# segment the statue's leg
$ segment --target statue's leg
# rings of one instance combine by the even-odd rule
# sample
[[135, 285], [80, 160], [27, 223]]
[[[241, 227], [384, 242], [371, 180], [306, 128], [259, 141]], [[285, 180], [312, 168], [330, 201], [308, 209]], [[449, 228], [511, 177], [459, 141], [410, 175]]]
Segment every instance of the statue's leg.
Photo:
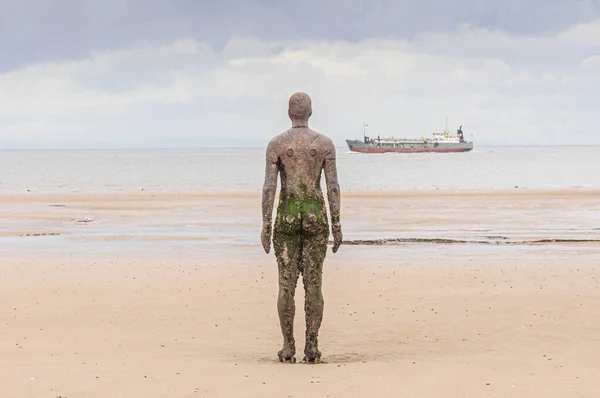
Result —
[[306, 335], [305, 356], [304, 360], [311, 363], [315, 363], [319, 361], [321, 353], [318, 349], [318, 334], [321, 324], [323, 316], [324, 302], [322, 291], [322, 275], [323, 265], [327, 249], [328, 231], [327, 233], [315, 235], [304, 238], [302, 252], [303, 276], [303, 282], [305, 290]]
[[295, 310], [295, 302], [294, 298], [298, 277], [300, 256], [301, 254], [301, 240], [300, 235], [296, 235], [276, 234], [273, 239], [274, 249], [278, 264], [279, 284], [279, 291], [277, 305], [281, 328], [283, 336], [283, 349], [277, 353], [281, 362], [295, 362], [295, 343], [293, 329]]

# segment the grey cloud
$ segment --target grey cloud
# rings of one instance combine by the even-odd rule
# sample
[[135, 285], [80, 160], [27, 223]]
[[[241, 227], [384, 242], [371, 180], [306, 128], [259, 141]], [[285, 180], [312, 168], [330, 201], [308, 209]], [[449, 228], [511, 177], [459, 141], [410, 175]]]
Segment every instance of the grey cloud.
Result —
[[153, 0], [0, 0], [0, 72], [15, 68], [25, 64], [53, 59], [69, 59], [86, 57], [90, 49], [122, 48], [145, 42], [160, 43], [183, 37], [192, 37], [209, 43], [216, 51], [220, 51], [232, 36], [250, 36], [272, 40], [313, 39], [318, 38], [354, 41], [365, 38], [384, 37], [411, 38], [422, 32], [446, 32], [466, 23], [474, 27], [497, 29], [516, 34], [535, 35], [552, 34], [573, 24], [599, 18], [600, 0], [533, 0], [529, 1], [515, 0], [498, 1], [486, 0], [327, 0], [286, 1], [282, 0], [173, 0], [169, 1]]

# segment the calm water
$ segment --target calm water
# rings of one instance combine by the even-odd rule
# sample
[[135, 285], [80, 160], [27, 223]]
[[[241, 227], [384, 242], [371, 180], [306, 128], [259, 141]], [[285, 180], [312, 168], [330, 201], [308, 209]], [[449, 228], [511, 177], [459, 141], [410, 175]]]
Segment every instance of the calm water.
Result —
[[[264, 175], [264, 149], [206, 149], [202, 150], [110, 150], [88, 151], [0, 151], [0, 193], [28, 191], [36, 192], [115, 191], [136, 191], [142, 189], [149, 191], [257, 191], [261, 189]], [[489, 147], [476, 149], [467, 153], [433, 154], [352, 154], [345, 148], [338, 148], [338, 171], [343, 190], [358, 191], [387, 191], [426, 189], [444, 189], [513, 188], [517, 186], [525, 188], [600, 188], [600, 147]]]

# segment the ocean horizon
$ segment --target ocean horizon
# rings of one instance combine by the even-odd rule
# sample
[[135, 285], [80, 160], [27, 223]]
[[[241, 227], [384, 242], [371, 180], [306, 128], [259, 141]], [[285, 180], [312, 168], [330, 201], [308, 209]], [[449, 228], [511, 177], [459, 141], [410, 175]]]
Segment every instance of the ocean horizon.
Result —
[[[66, 146], [56, 147], [29, 147], [25, 146], [19, 147], [2, 147], [0, 144], [0, 152], [29, 151], [84, 151], [107, 150], [194, 150], [217, 149], [266, 149], [268, 140], [263, 144], [234, 146], [230, 145], [196, 146], [142, 146], [138, 145], [130, 146], [123, 145], [109, 146], [76, 146], [70, 147]], [[567, 148], [571, 147], [576, 148], [582, 147], [589, 148], [600, 148], [600, 143], [596, 144], [484, 144], [479, 144], [475, 143], [475, 148], [552, 148], [556, 147]], [[348, 149], [347, 145], [336, 143], [335, 147], [338, 149]]]

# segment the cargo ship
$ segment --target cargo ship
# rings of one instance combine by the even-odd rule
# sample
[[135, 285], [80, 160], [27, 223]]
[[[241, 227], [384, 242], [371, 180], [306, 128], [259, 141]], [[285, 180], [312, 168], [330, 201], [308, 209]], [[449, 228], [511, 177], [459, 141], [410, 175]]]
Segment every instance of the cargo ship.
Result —
[[410, 138], [396, 138], [392, 136], [383, 138], [379, 137], [373, 138], [366, 136], [366, 130], [367, 124], [364, 125], [364, 129], [363, 140], [346, 140], [349, 149], [354, 152], [369, 153], [413, 153], [434, 152], [438, 153], [459, 152], [467, 152], [473, 150], [473, 142], [465, 140], [461, 125], [456, 134], [449, 133], [446, 122], [446, 128], [444, 132], [433, 132], [432, 137]]

